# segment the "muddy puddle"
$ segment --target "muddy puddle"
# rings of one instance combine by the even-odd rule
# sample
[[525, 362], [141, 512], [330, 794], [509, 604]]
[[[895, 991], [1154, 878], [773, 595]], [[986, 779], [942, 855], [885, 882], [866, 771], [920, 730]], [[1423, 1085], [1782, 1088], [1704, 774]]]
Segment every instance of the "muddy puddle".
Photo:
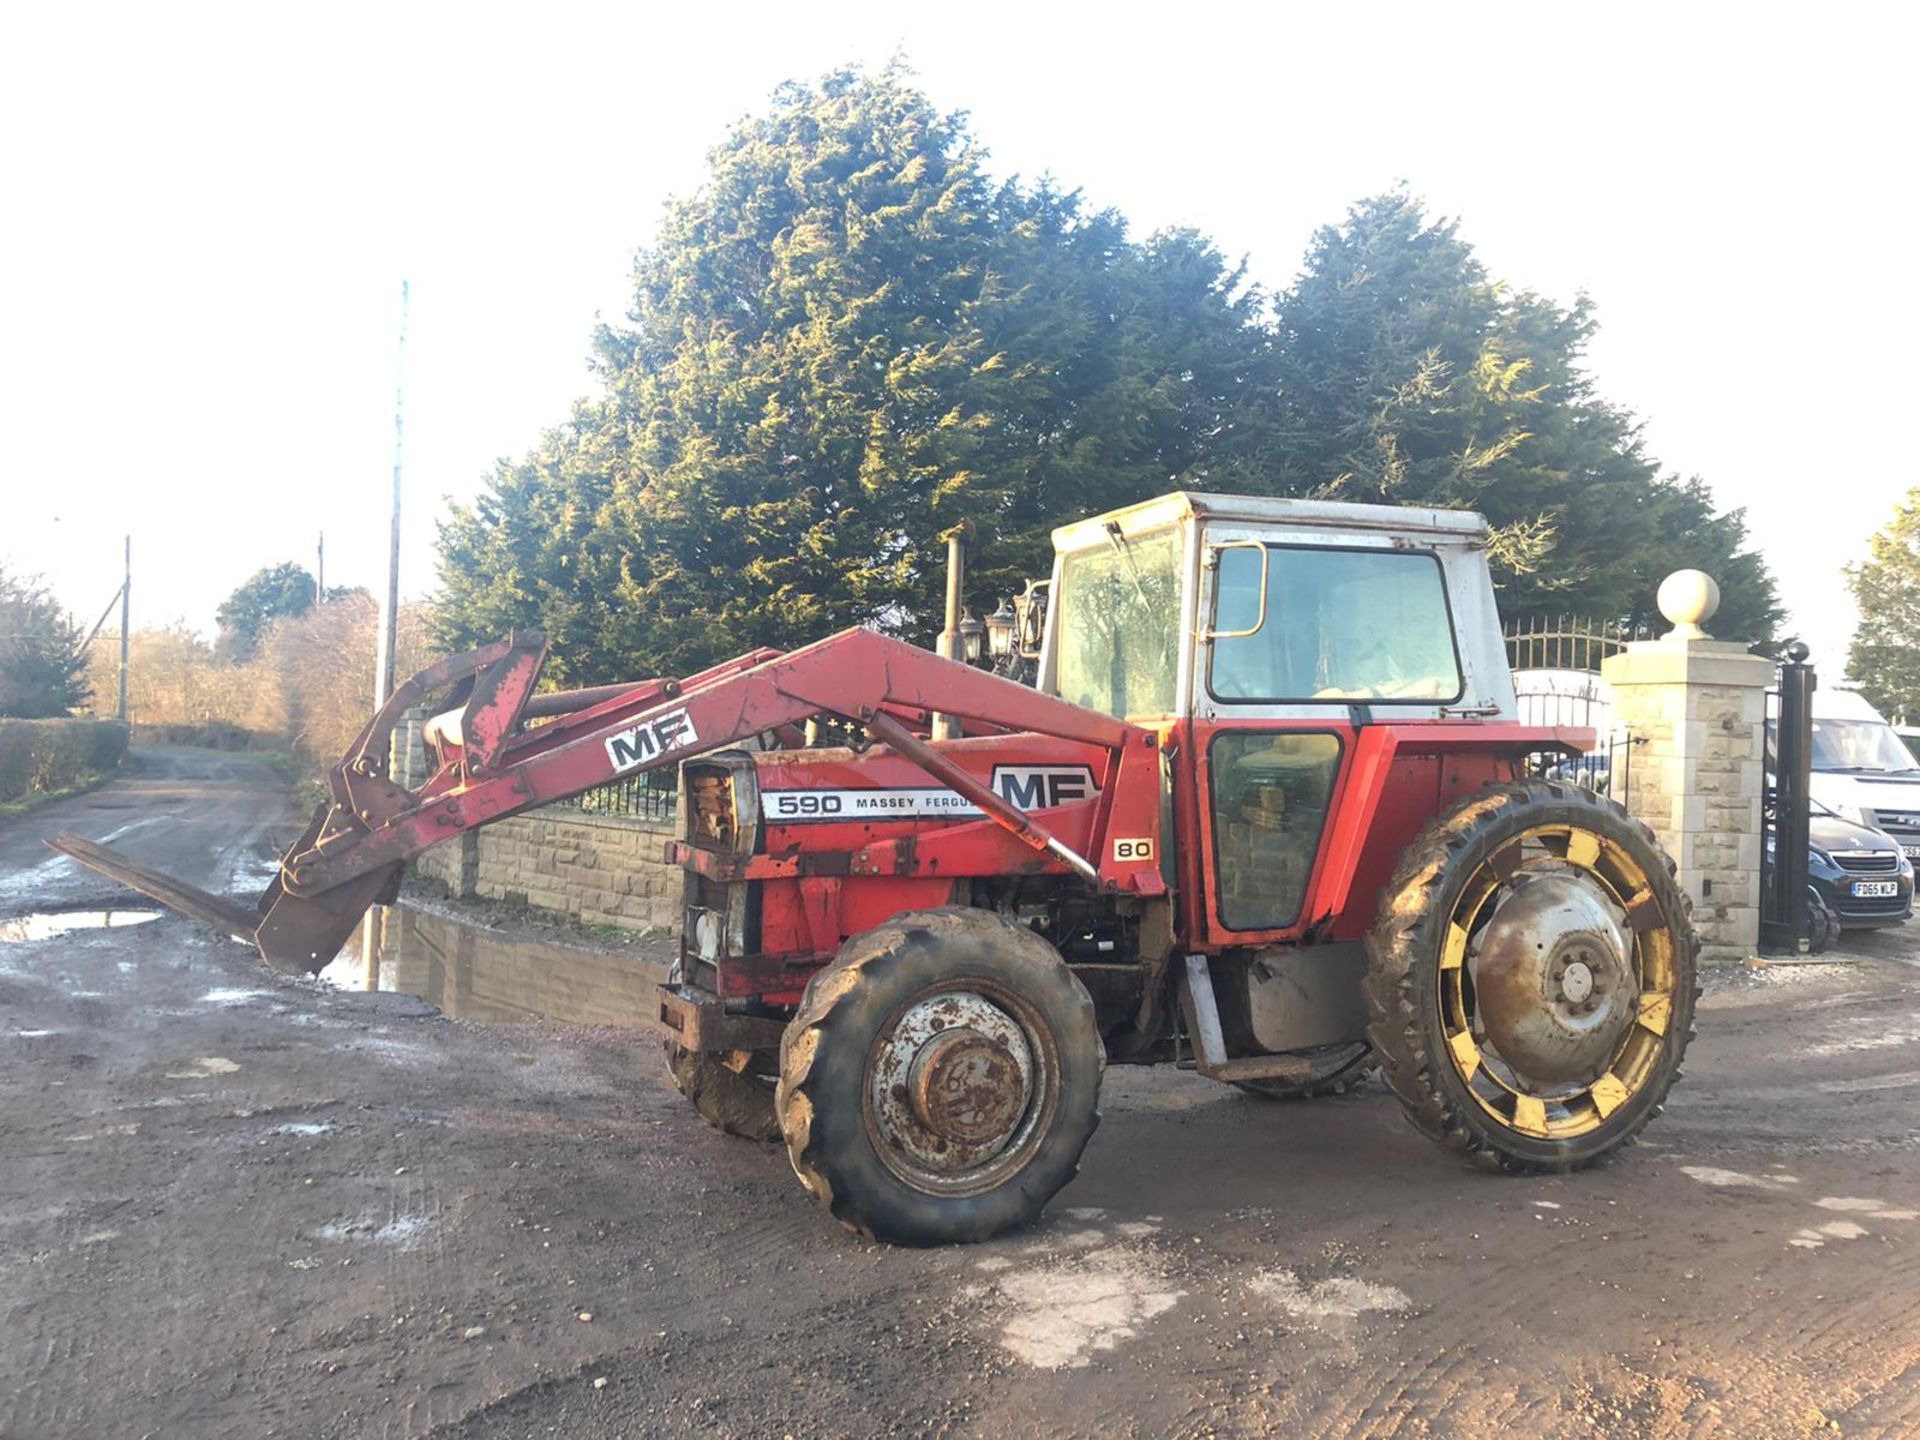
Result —
[[0, 919], [0, 942], [32, 942], [92, 929], [125, 927], [158, 919], [161, 912], [150, 910], [106, 910], [44, 913]]
[[656, 1018], [655, 987], [665, 979], [664, 962], [630, 952], [603, 953], [575, 948], [522, 934], [501, 934], [434, 913], [401, 906], [384, 909], [379, 953], [368, 966], [358, 936], [319, 976], [325, 982], [348, 990], [401, 992], [427, 999], [449, 1017], [506, 1024], [541, 1019], [573, 1023], [651, 1026]]

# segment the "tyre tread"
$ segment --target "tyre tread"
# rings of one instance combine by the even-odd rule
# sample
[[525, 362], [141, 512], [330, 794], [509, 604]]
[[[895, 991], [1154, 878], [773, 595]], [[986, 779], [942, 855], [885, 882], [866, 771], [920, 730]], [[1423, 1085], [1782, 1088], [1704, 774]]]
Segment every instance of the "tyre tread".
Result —
[[674, 1085], [708, 1124], [725, 1133], [761, 1143], [771, 1143], [780, 1138], [773, 1088], [730, 1069], [714, 1055], [690, 1051], [671, 1038], [663, 1042], [668, 1069]]
[[[846, 1227], [871, 1239], [901, 1238], [876, 1233], [874, 1218], [864, 1196], [835, 1191], [813, 1122], [815, 1099], [809, 1088], [823, 1043], [830, 1042], [863, 990], [868, 973], [901, 953], [945, 938], [978, 937], [984, 932], [1005, 945], [1029, 949], [1040, 946], [1051, 966], [1042, 968], [1066, 981], [1062, 997], [1076, 1019], [1093, 1037], [1099, 1063], [1097, 1014], [1086, 990], [1041, 936], [995, 912], [968, 907], [950, 906], [904, 914], [847, 941], [835, 959], [813, 976], [782, 1039], [779, 1074], [774, 1104], [781, 1121], [791, 1164], [802, 1185]], [[1031, 1195], [1023, 1188], [1022, 1224], [1037, 1216], [1055, 1191]], [[1097, 1094], [1090, 1122], [1079, 1142], [1082, 1148], [1100, 1122]], [[1079, 1171], [1077, 1149], [1069, 1179]]]

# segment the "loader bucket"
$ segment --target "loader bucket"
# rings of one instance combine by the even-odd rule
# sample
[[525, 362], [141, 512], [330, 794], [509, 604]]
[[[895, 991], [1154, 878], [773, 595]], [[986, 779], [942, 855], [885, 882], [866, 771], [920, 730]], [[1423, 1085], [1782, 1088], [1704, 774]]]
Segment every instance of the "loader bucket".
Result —
[[[278, 875], [253, 909], [135, 864], [101, 844], [73, 834], [62, 834], [48, 841], [50, 847], [104, 875], [162, 903], [180, 913], [256, 945], [265, 961], [274, 969], [289, 974], [313, 974], [326, 967], [351, 937], [367, 908], [397, 881], [402, 866], [394, 864], [307, 899], [285, 892]], [[288, 854], [305, 849], [319, 825], [318, 820]]]

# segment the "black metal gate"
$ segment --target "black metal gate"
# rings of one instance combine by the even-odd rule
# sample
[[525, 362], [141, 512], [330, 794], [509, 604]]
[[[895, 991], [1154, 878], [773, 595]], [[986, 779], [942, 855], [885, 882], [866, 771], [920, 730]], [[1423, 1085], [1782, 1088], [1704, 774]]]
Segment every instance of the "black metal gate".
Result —
[[1596, 731], [1597, 749], [1574, 757], [1557, 752], [1541, 752], [1529, 757], [1529, 768], [1535, 775], [1568, 780], [1625, 802], [1633, 737], [1625, 727], [1614, 723], [1611, 691], [1599, 674], [1603, 660], [1623, 649], [1641, 633], [1619, 622], [1575, 616], [1550, 617], [1532, 616], [1508, 624], [1506, 642], [1515, 687], [1516, 717], [1522, 724], [1584, 728]]

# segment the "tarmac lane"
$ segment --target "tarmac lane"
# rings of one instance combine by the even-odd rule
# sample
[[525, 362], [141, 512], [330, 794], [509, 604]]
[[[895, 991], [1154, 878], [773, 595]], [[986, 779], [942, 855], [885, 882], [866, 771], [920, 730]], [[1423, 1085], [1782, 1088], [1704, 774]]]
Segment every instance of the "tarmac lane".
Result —
[[1899, 932], [1848, 941], [1841, 963], [1710, 970], [1685, 1078], [1639, 1145], [1581, 1175], [1524, 1180], [1469, 1172], [1407, 1128], [1384, 1088], [1300, 1103], [1264, 1102], [1182, 1072], [1112, 1068], [1083, 1172], [1034, 1229], [971, 1248], [899, 1251], [853, 1238], [807, 1201], [780, 1151], [714, 1133], [671, 1088], [654, 1037], [625, 1025], [521, 1018], [555, 989], [503, 990], [488, 965], [575, 966], [595, 986], [649, 983], [660, 947], [599, 952], [553, 934], [487, 930], [465, 1020], [403, 993], [361, 993], [270, 973], [247, 946], [151, 907], [43, 848], [46, 836], [70, 828], [212, 891], [251, 898], [300, 824], [268, 766], [246, 756], [146, 750], [124, 780], [0, 826], [0, 937], [0, 1003], [0, 1437], [501, 1436], [1913, 1436], [1920, 1427], [1920, 946]]

